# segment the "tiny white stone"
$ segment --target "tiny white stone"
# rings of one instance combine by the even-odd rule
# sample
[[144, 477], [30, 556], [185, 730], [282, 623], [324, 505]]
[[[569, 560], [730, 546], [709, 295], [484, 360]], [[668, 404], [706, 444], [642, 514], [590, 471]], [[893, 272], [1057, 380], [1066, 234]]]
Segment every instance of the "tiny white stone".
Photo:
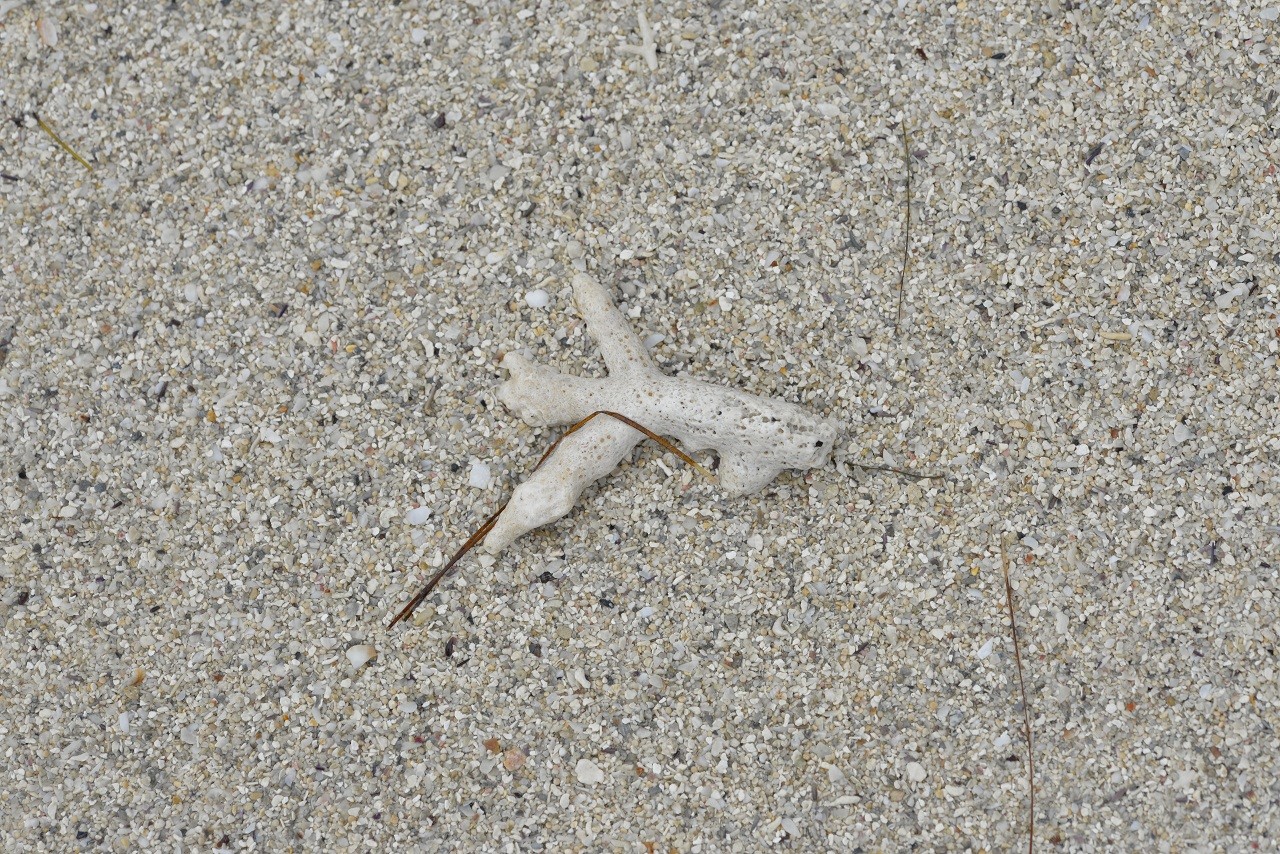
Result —
[[488, 488], [492, 482], [492, 475], [491, 470], [488, 464], [478, 459], [472, 459], [468, 481], [470, 486], [482, 489]]
[[346, 651], [346, 655], [353, 669], [358, 669], [376, 656], [377, 652], [374, 646], [367, 644], [359, 644], [351, 647]]
[[538, 309], [544, 308], [549, 304], [550, 300], [549, 294], [544, 289], [536, 289], [525, 294], [525, 302], [532, 308]]
[[651, 616], [655, 613], [655, 609], [651, 607], [647, 606], [642, 608], [637, 612], [637, 616], [641, 618], [647, 618]]
[[427, 31], [422, 28], [413, 28], [410, 34], [411, 42], [415, 45], [421, 45], [426, 42], [427, 35]]
[[907, 764], [906, 773], [909, 780], [914, 783], [918, 783], [923, 781], [927, 778], [927, 773], [923, 765], [917, 762], [911, 762]]
[[578, 779], [581, 783], [588, 785], [596, 785], [602, 782], [605, 778], [603, 770], [591, 760], [585, 758], [579, 760], [576, 765], [575, 772]]
[[1194, 437], [1194, 433], [1186, 424], [1179, 422], [1174, 429], [1173, 439], [1175, 444], [1180, 444]]
[[992, 652], [994, 643], [994, 639], [989, 639], [976, 653], [976, 657], [981, 660], [987, 658]]
[[996, 750], [1000, 750], [1007, 746], [1011, 743], [1011, 738], [1007, 733], [1003, 733], [994, 740], [993, 745]]
[[1280, 19], [1280, 7], [1269, 7], [1264, 9], [1260, 13], [1260, 17], [1265, 21], [1271, 22]]
[[420, 525], [426, 522], [431, 514], [430, 508], [424, 507], [417, 507], [409, 510], [406, 514], [405, 520], [408, 525]]
[[755, 552], [763, 548], [764, 542], [763, 537], [759, 534], [752, 534], [747, 539], [747, 547]]
[[118, 718], [118, 726], [121, 731], [127, 735], [130, 731], [130, 716], [128, 712], [120, 714]]
[[58, 42], [59, 32], [57, 25], [49, 18], [46, 16], [40, 18], [37, 22], [37, 28], [41, 41], [47, 46], [51, 48], [56, 46]]

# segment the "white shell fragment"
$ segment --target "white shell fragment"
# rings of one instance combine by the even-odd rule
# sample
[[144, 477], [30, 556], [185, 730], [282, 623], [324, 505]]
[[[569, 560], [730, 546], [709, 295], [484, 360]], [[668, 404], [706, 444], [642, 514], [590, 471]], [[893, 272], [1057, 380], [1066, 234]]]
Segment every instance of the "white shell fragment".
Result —
[[618, 49], [622, 52], [633, 54], [643, 58], [651, 71], [656, 71], [658, 67], [657, 58], [657, 47], [649, 21], [644, 10], [640, 9], [637, 14], [641, 39], [641, 45], [623, 45]]
[[[608, 379], [584, 379], [535, 365], [514, 352], [502, 360], [511, 377], [498, 389], [498, 398], [532, 426], [572, 424], [601, 409], [621, 413], [657, 433], [677, 438], [689, 451], [712, 449], [720, 454], [719, 483], [732, 496], [758, 491], [786, 468], [808, 469], [826, 463], [838, 432], [836, 423], [816, 416], [795, 405], [696, 380], [662, 375], [603, 287], [590, 275], [580, 274], [572, 280], [576, 303], [610, 370]], [[613, 470], [644, 435], [609, 416], [599, 416], [563, 441], [555, 452], [515, 493], [482, 546], [494, 555], [523, 533], [567, 515], [586, 486]]]
[[550, 303], [550, 297], [547, 291], [540, 289], [536, 289], [525, 294], [525, 301], [528, 306], [535, 309], [545, 308]]
[[406, 514], [405, 520], [408, 525], [420, 525], [425, 523], [431, 515], [431, 509], [427, 507], [418, 507], [410, 509]]
[[585, 758], [578, 761], [575, 768], [575, 772], [578, 779], [581, 783], [588, 785], [596, 785], [604, 781], [605, 777], [603, 770], [591, 760]]
[[358, 669], [376, 656], [377, 652], [374, 646], [367, 644], [359, 644], [351, 647], [346, 651], [347, 658], [353, 669]]
[[468, 482], [470, 486], [481, 489], [488, 488], [492, 482], [492, 475], [490, 467], [488, 464], [478, 459], [473, 459], [471, 465], [469, 472]]

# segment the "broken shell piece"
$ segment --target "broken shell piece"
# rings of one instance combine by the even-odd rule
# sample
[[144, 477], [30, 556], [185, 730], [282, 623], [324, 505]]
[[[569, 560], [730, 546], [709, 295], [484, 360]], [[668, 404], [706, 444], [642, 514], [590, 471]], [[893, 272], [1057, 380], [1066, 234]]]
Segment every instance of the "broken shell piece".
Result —
[[346, 651], [346, 655], [353, 669], [357, 670], [377, 655], [377, 652], [374, 646], [367, 644], [359, 644], [351, 647]]
[[[786, 468], [808, 469], [826, 463], [838, 433], [837, 424], [789, 403], [691, 379], [663, 375], [602, 286], [590, 276], [579, 273], [572, 282], [576, 303], [610, 370], [608, 379], [587, 379], [562, 374], [511, 353], [502, 360], [511, 377], [497, 390], [499, 399], [532, 426], [574, 423], [598, 411], [616, 411], [657, 433], [675, 437], [690, 451], [713, 449], [720, 455], [719, 482], [731, 496], [758, 491]], [[538, 470], [518, 488], [483, 543], [486, 552], [497, 553], [523, 533], [567, 515], [585, 487], [612, 470], [644, 436], [614, 419], [598, 418], [566, 438]]]

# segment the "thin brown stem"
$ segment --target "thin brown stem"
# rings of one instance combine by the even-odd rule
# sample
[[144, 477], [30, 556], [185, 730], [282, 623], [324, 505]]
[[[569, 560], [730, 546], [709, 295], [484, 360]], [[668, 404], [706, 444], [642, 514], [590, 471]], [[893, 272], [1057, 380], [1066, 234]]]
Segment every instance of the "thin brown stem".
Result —
[[1003, 538], [1000, 541], [1000, 552], [1002, 561], [1007, 608], [1010, 620], [1016, 667], [1022, 703], [1024, 731], [1028, 752], [1029, 813], [1028, 848], [1029, 854], [1034, 853], [1035, 820], [1035, 779], [1033, 739], [1029, 707], [1025, 685], [1018, 632], [1015, 615], [1014, 596], [1009, 573], [1009, 563]]
[[[494, 526], [509, 502], [504, 502], [468, 539], [446, 564], [438, 570], [388, 625], [388, 629], [408, 618], [450, 572], [461, 559], [484, 539]], [[551, 456], [563, 440], [583, 427], [599, 415], [607, 415], [646, 435], [714, 482], [715, 478], [709, 471], [667, 439], [657, 434], [624, 415], [615, 412], [600, 410], [592, 413], [567, 429], [545, 452], [533, 469], [535, 472]]]
[[890, 466], [877, 466], [854, 463], [849, 463], [864, 470], [894, 473], [907, 478], [917, 480], [943, 480], [945, 475], [937, 474], [932, 474], [918, 473]]
[[38, 115], [33, 113], [33, 115], [39, 127], [51, 137], [61, 148], [89, 171], [93, 171], [91, 164], [77, 152], [67, 143]]
[[502, 506], [483, 523], [454, 555], [419, 591], [388, 625], [388, 629], [392, 628], [399, 622], [409, 617], [453, 568], [459, 560], [487, 536], [506, 506], [505, 501]]
[[897, 306], [894, 329], [896, 335], [901, 322], [906, 279], [909, 265], [910, 249], [911, 207], [911, 157], [907, 125], [904, 117], [901, 126], [905, 172], [905, 211], [903, 249], [903, 254], [900, 272]]

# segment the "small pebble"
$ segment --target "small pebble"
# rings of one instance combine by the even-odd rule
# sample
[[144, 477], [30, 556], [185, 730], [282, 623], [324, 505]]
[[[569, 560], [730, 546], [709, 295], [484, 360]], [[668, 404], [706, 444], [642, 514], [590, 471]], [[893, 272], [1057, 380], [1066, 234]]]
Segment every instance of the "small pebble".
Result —
[[406, 514], [405, 519], [407, 524], [416, 526], [424, 524], [431, 515], [431, 508], [420, 506], [410, 509]]
[[925, 780], [927, 776], [927, 772], [923, 765], [918, 762], [908, 762], [906, 769], [906, 773], [909, 780], [914, 783], [919, 783]]
[[42, 16], [37, 23], [37, 29], [42, 43], [51, 48], [56, 47], [59, 39], [59, 29], [56, 23], [47, 16]]
[[602, 782], [605, 778], [603, 770], [590, 759], [583, 758], [579, 760], [576, 765], [575, 772], [577, 777], [580, 782], [586, 785], [593, 786]]
[[476, 488], [485, 489], [491, 485], [492, 481], [492, 475], [490, 466], [477, 458], [472, 458], [468, 479], [469, 485]]
[[547, 291], [540, 289], [536, 289], [525, 294], [525, 301], [529, 307], [536, 309], [546, 308], [550, 301], [550, 297]]
[[508, 772], [513, 772], [521, 767], [525, 764], [526, 758], [525, 754], [521, 750], [514, 748], [510, 748], [504, 753], [503, 760], [503, 766]]

